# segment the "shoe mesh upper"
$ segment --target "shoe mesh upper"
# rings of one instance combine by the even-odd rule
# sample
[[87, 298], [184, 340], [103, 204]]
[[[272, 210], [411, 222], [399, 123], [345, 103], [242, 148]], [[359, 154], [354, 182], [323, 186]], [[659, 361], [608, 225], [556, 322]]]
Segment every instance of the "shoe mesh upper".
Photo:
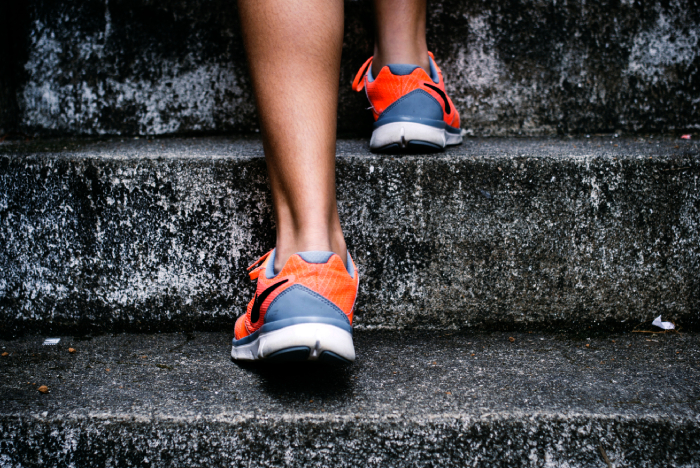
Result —
[[[364, 89], [371, 104], [375, 122], [385, 110], [400, 98], [413, 91], [419, 89], [426, 91], [439, 103], [443, 110], [443, 121], [454, 128], [460, 128], [460, 121], [459, 114], [445, 90], [442, 73], [435, 63], [431, 52], [430, 57], [437, 71], [438, 83], [434, 82], [425, 70], [419, 67], [415, 69], [408, 75], [394, 75], [389, 66], [383, 67], [371, 83], [367, 77], [368, 71], [371, 67], [371, 57], [361, 68], [353, 84], [353, 88], [357, 91]], [[435, 90], [435, 87], [439, 88], [443, 94]]]
[[[265, 274], [259, 274], [256, 291], [256, 295], [261, 295], [265, 290], [282, 281], [287, 280], [266, 297], [260, 306], [259, 318], [255, 323], [251, 323], [251, 314], [255, 301], [255, 297], [249, 302], [246, 313], [237, 320], [235, 330], [235, 339], [240, 339], [258, 330], [264, 323], [265, 312], [281, 292], [295, 284], [300, 284], [321, 295], [339, 307], [346, 314], [351, 324], [353, 317], [353, 309], [359, 282], [359, 276], [355, 270], [354, 278], [351, 277], [341, 259], [334, 253], [326, 264], [308, 263], [296, 254], [291, 256], [280, 272], [272, 278], [267, 278]], [[272, 257], [268, 256], [259, 269], [263, 272]]]

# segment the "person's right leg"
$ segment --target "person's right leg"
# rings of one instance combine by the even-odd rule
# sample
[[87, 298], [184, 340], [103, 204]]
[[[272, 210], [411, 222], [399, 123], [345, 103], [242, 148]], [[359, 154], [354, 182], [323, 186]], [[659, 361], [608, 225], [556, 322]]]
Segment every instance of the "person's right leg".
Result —
[[274, 253], [264, 256], [250, 276], [257, 281], [256, 293], [245, 314], [237, 320], [231, 355], [235, 359], [255, 360], [259, 359], [353, 361], [355, 356], [352, 339], [353, 308], [358, 286], [358, 276], [348, 255], [337, 212], [335, 192], [335, 141], [340, 59], [343, 34], [343, 0], [239, 0], [239, 11], [261, 126], [277, 230], [277, 241]]
[[346, 248], [337, 212], [335, 190], [335, 155], [338, 85], [343, 32], [343, 0], [239, 0], [239, 11], [262, 131], [266, 159], [272, 192], [274, 213], [277, 226], [275, 269], [279, 270], [294, 252], [316, 250], [332, 251], [345, 258]]

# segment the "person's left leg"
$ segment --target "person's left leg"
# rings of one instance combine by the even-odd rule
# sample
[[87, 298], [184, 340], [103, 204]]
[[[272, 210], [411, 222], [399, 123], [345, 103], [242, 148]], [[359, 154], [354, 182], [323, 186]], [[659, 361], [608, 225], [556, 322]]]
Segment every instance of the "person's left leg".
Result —
[[426, 40], [426, 0], [375, 0], [375, 55], [362, 66], [353, 83], [353, 88], [357, 91], [365, 90], [370, 102], [375, 121], [370, 147], [373, 151], [400, 152], [429, 152], [443, 149], [447, 146], [462, 143], [459, 114], [447, 95], [441, 73], [428, 51]]
[[376, 77], [384, 66], [390, 64], [415, 64], [420, 66], [429, 74], [430, 68], [428, 50], [426, 38], [426, 0], [374, 0], [375, 26], [375, 42], [372, 69], [373, 73]]

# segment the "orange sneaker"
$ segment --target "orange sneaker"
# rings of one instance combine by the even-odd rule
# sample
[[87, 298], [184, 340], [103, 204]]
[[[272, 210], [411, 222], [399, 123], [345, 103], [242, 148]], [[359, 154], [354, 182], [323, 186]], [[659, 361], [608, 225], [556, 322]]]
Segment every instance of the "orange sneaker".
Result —
[[430, 74], [418, 65], [390, 64], [383, 67], [375, 78], [371, 72], [372, 57], [366, 61], [354, 79], [353, 89], [358, 92], [364, 89], [372, 107], [375, 123], [370, 145], [371, 150], [389, 152], [406, 150], [420, 152], [442, 150], [447, 146], [461, 144], [463, 134], [460, 128], [459, 114], [445, 91], [442, 73], [435, 63], [433, 55], [429, 52]]
[[355, 354], [352, 337], [353, 310], [359, 283], [359, 276], [349, 253], [346, 268], [339, 256], [332, 252], [311, 251], [297, 253], [291, 256], [279, 273], [275, 274], [273, 269], [275, 250], [271, 250], [249, 267], [251, 279], [258, 281], [255, 295], [248, 305], [246, 313], [237, 319], [231, 355], [235, 360], [267, 360], [296, 361], [315, 360], [347, 363], [355, 360]]

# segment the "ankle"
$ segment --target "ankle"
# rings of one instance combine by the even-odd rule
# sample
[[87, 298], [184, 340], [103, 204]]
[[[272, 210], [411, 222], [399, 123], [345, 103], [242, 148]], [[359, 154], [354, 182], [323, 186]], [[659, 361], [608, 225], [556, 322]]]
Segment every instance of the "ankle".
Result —
[[385, 52], [376, 46], [372, 66], [372, 74], [376, 77], [383, 67], [390, 64], [406, 64], [417, 65], [424, 69], [430, 75], [430, 65], [428, 52], [426, 48], [415, 47], [397, 51]]
[[346, 244], [341, 231], [340, 235], [334, 234], [321, 237], [317, 237], [305, 238], [301, 236], [297, 238], [286, 239], [278, 237], [273, 268], [276, 273], [281, 270], [292, 255], [299, 252], [314, 251], [328, 251], [336, 253], [347, 267], [347, 251]]

